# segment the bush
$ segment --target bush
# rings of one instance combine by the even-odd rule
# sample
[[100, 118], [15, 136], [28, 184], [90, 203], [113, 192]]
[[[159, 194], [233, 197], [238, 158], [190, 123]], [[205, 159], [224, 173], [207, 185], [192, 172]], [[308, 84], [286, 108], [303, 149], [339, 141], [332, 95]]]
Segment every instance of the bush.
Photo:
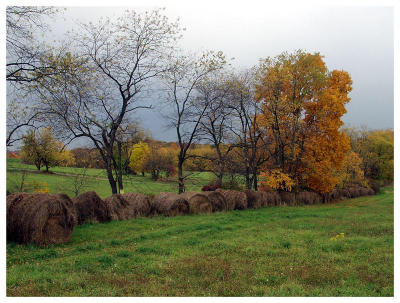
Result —
[[211, 184], [203, 186], [201, 190], [204, 191], [214, 191], [219, 188], [221, 188], [221, 185], [219, 184]]
[[172, 177], [176, 175], [177, 171], [175, 166], [173, 165], [167, 165], [165, 168], [165, 172], [167, 177]]

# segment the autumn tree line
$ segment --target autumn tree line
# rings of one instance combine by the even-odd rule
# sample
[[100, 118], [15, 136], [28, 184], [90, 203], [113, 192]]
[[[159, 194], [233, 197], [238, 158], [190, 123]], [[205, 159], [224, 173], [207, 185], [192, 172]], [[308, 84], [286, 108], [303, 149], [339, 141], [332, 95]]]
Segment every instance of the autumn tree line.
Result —
[[[122, 192], [124, 174], [149, 172], [155, 180], [162, 174], [176, 177], [179, 193], [185, 191], [186, 171], [211, 171], [215, 173], [217, 185], [222, 185], [227, 180], [242, 176], [248, 189], [257, 189], [288, 191], [308, 190], [323, 193], [354, 183], [369, 185], [375, 180], [388, 181], [393, 180], [393, 131], [365, 131], [343, 128], [342, 117], [345, 113], [352, 86], [350, 75], [344, 70], [329, 70], [320, 54], [299, 50], [293, 53], [285, 52], [273, 58], [261, 59], [259, 64], [250, 68], [237, 70], [221, 51], [205, 51], [198, 55], [178, 48], [183, 29], [178, 21], [172, 21], [159, 10], [141, 13], [129, 9], [116, 19], [102, 18], [96, 23], [82, 23], [57, 46], [47, 46], [36, 42], [32, 28], [39, 32], [44, 30], [45, 24], [35, 21], [60, 13], [51, 8], [7, 7], [7, 88], [15, 97], [7, 105], [7, 146], [23, 141], [22, 153], [26, 161], [35, 163], [32, 146], [36, 144], [41, 153], [58, 154], [49, 161], [38, 155], [40, 165], [82, 165], [105, 168], [112, 193]], [[149, 95], [156, 96], [165, 120], [176, 133], [176, 142], [169, 144], [152, 140], [138, 125], [133, 116], [138, 109], [154, 110], [154, 105], [144, 101]], [[93, 145], [92, 150], [78, 149], [67, 151], [68, 143], [83, 137]]]

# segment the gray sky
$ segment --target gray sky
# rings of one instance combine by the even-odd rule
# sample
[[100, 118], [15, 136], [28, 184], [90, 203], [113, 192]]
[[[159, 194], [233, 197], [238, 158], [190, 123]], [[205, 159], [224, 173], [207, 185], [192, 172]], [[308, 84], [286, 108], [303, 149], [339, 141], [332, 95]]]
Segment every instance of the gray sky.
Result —
[[[254, 5], [232, 5], [228, 8], [224, 5], [211, 7], [197, 2], [196, 6], [180, 4], [165, 5], [165, 14], [172, 18], [180, 17], [180, 22], [186, 29], [182, 43], [183, 48], [193, 51], [199, 51], [207, 49], [221, 50], [229, 57], [235, 57], [233, 64], [238, 67], [249, 67], [257, 63], [260, 58], [277, 55], [284, 51], [292, 51], [300, 49], [310, 52], [319, 52], [325, 57], [325, 61], [329, 69], [342, 69], [349, 72], [353, 81], [352, 101], [347, 106], [348, 113], [342, 118], [345, 124], [351, 126], [359, 126], [364, 125], [371, 129], [394, 128], [393, 101], [393, 9], [389, 7], [354, 7], [330, 6], [320, 7], [305, 4], [300, 7], [266, 6], [259, 7]], [[73, 26], [73, 19], [84, 21], [94, 20], [98, 17], [117, 15], [123, 8], [82, 8], [69, 8], [64, 14], [65, 20], [56, 20], [53, 33], [57, 38], [62, 37], [62, 33]], [[156, 140], [176, 141], [174, 131], [168, 130], [157, 111], [141, 111], [136, 114], [142, 125], [151, 131]]]

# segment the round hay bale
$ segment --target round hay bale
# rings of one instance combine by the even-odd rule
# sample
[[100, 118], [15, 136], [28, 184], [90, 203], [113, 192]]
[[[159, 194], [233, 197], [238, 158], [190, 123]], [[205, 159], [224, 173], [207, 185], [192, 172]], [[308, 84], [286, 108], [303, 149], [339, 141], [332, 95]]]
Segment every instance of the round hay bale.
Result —
[[212, 191], [206, 191], [202, 193], [205, 195], [206, 195], [211, 203], [212, 209], [213, 212], [220, 211], [226, 211], [227, 209], [227, 204], [224, 197], [220, 192]]
[[360, 192], [360, 196], [365, 196], [369, 195], [369, 191], [368, 188], [364, 187], [360, 187], [359, 192]]
[[207, 196], [202, 193], [194, 192], [188, 191], [190, 192], [185, 192], [179, 195], [184, 198], [189, 202], [190, 214], [211, 213], [212, 209], [212, 205], [210, 201]]
[[42, 193], [32, 194], [18, 193], [7, 197], [7, 239], [21, 243], [34, 243], [40, 245], [54, 244], [61, 243], [65, 243], [69, 241], [71, 237], [73, 229], [77, 222], [72, 202], [67, 195], [61, 194], [51, 195]]
[[126, 219], [125, 214], [125, 209], [128, 205], [128, 202], [119, 194], [114, 194], [111, 196], [107, 197], [104, 201], [107, 206], [108, 211], [111, 220], [122, 220]]
[[[297, 204], [304, 205], [309, 205], [318, 204], [322, 203], [323, 199], [323, 197], [321, 195], [315, 192], [303, 191], [304, 192], [299, 192], [295, 194], [295, 199]], [[330, 201], [331, 199], [331, 194], [328, 194], [324, 196], [325, 197], [325, 201]]]
[[373, 180], [369, 180], [369, 182], [371, 189], [375, 192], [373, 193], [378, 194], [380, 191], [380, 185], [378, 181]]
[[290, 206], [295, 204], [296, 199], [295, 198], [295, 194], [291, 192], [281, 192], [280, 195], [282, 202], [282, 204]]
[[245, 193], [243, 192], [233, 190], [229, 190], [217, 189], [216, 192], [220, 192], [224, 197], [227, 204], [228, 210], [238, 209], [240, 210], [247, 209], [247, 197]]
[[350, 198], [356, 198], [360, 196], [360, 188], [352, 186], [353, 187], [349, 187], [348, 189], [350, 196]]
[[78, 224], [82, 224], [86, 222], [96, 221], [99, 222], [106, 222], [111, 220], [110, 212], [108, 207], [106, 203], [98, 196], [96, 192], [91, 191], [82, 194], [76, 197], [72, 200], [76, 209], [77, 215]]
[[274, 191], [272, 192], [267, 192], [266, 199], [267, 197], [267, 206], [275, 206], [282, 205], [282, 201], [280, 196], [278, 192]]
[[312, 196], [314, 196], [314, 200], [313, 198], [314, 204], [320, 204], [322, 203], [322, 199], [321, 195], [315, 192], [312, 192]]
[[122, 220], [135, 218], [150, 215], [151, 207], [149, 198], [145, 195], [140, 193], [127, 193], [125, 194], [114, 194], [104, 200], [109, 210], [111, 219], [114, 220]]
[[267, 192], [263, 191], [257, 191], [256, 194], [257, 192], [256, 196], [257, 194], [257, 199], [259, 200], [259, 204], [261, 208], [264, 207], [268, 206], [268, 200], [269, 198]]
[[154, 214], [168, 216], [168, 217], [182, 215], [189, 213], [189, 203], [186, 199], [179, 195], [174, 193], [166, 192], [162, 192], [155, 196], [152, 203], [152, 213]]
[[345, 188], [339, 190], [342, 198], [351, 198], [351, 195], [349, 189]]
[[266, 192], [262, 191], [257, 191], [245, 190], [244, 193], [246, 194], [247, 200], [247, 207], [253, 209], [257, 209], [262, 207], [267, 206], [268, 202], [268, 196]]
[[313, 204], [313, 201], [311, 196], [309, 192], [303, 191], [304, 192], [300, 192], [296, 193], [295, 198], [298, 203], [304, 205]]
[[341, 199], [342, 197], [342, 192], [340, 190], [336, 189], [334, 189], [330, 194], [330, 198], [332, 201], [336, 201]]
[[14, 193], [7, 196], [6, 199], [7, 217], [10, 208], [15, 205], [21, 200], [25, 197], [29, 195], [28, 193], [22, 192], [16, 192], [18, 193]]
[[126, 193], [121, 195], [123, 199], [124, 199], [128, 202], [127, 213], [127, 217], [131, 218], [142, 217], [146, 217], [150, 215], [151, 209], [151, 205], [149, 197], [147, 195], [140, 193]]
[[72, 213], [76, 220], [76, 225], [77, 223], [77, 212], [75, 208], [75, 206], [73, 202], [69, 197], [67, 194], [57, 193], [59, 194], [54, 194], [54, 196], [61, 200], [69, 209], [71, 213]]

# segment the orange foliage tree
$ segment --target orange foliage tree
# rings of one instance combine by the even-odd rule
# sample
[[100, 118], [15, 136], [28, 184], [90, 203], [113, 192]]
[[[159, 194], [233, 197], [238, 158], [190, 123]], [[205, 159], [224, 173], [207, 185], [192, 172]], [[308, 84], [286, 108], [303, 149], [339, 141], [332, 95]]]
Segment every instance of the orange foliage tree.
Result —
[[279, 169], [290, 177], [299, 187], [308, 188], [318, 192], [324, 193], [332, 190], [338, 181], [334, 173], [343, 165], [344, 158], [350, 147], [349, 139], [340, 129], [342, 123], [341, 118], [346, 111], [345, 104], [349, 102], [348, 94], [351, 90], [352, 80], [347, 72], [336, 70], [329, 72], [319, 53], [312, 54], [301, 51], [292, 54], [284, 53], [273, 59], [269, 58], [264, 61], [262, 78], [257, 88], [256, 98], [262, 105], [262, 113], [259, 120], [260, 126], [264, 128], [265, 136], [269, 136], [271, 144], [270, 148], [273, 152], [272, 159], [264, 170]]

